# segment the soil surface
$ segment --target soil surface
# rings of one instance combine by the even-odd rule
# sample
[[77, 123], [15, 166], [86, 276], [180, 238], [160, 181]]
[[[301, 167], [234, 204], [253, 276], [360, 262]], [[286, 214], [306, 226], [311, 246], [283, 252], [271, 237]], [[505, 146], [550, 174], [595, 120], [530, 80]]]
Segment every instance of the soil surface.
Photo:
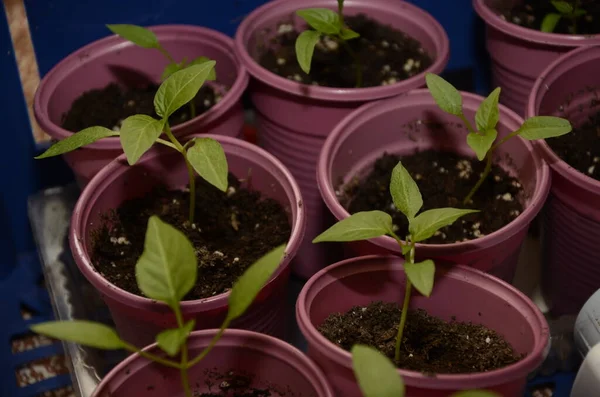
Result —
[[[510, 22], [528, 28], [536, 30], [541, 30], [541, 25], [545, 16], [550, 13], [559, 13], [549, 0], [524, 0], [511, 9], [508, 9], [501, 13], [501, 17]], [[600, 33], [600, 2], [597, 0], [571, 0], [568, 2], [574, 5], [578, 3], [578, 9], [584, 10], [586, 14], [581, 16], [576, 19], [576, 29], [574, 33], [573, 28], [573, 22], [566, 18], [562, 17], [555, 28], [554, 33], [567, 34], [580, 34], [587, 35]]]
[[[361, 61], [363, 72], [363, 87], [369, 87], [392, 84], [420, 73], [433, 63], [432, 58], [418, 41], [402, 32], [377, 22], [363, 14], [345, 17], [346, 26], [360, 34], [359, 38], [348, 40], [347, 44]], [[295, 51], [295, 42], [300, 32], [295, 31], [293, 25], [288, 23], [281, 23], [267, 50], [258, 61], [263, 67], [280, 76], [303, 83], [330, 87], [351, 88], [356, 87], [356, 69], [354, 58], [338, 39], [324, 35], [317, 44], [313, 57], [310, 75], [304, 74], [297, 61]]]
[[[448, 322], [429, 316], [424, 310], [411, 310], [408, 315], [401, 350], [401, 357], [397, 367], [431, 374], [468, 373], [483, 372], [504, 367], [519, 361], [522, 357], [516, 354], [508, 343], [494, 331], [480, 325], [453, 321]], [[349, 351], [354, 344], [364, 344], [376, 348], [394, 360], [395, 342], [402, 309], [395, 303], [374, 302], [365, 307], [354, 307], [346, 313], [331, 314], [318, 329], [328, 340]]]
[[228, 192], [222, 192], [198, 177], [196, 181], [196, 214], [194, 223], [188, 223], [189, 191], [170, 190], [158, 188], [143, 197], [125, 202], [116, 210], [106, 215], [102, 226], [93, 234], [91, 259], [96, 269], [113, 284], [134, 294], [143, 295], [136, 284], [135, 265], [143, 250], [148, 218], [156, 214], [163, 221], [178, 228], [189, 238], [195, 248], [198, 261], [198, 283], [187, 296], [186, 300], [198, 299], [213, 296], [228, 291], [240, 275], [253, 263], [272, 249], [288, 241], [291, 233], [291, 228], [286, 211], [276, 200], [262, 197], [260, 193], [241, 186], [237, 178], [230, 174]]
[[451, 225], [441, 229], [424, 243], [437, 244], [453, 243], [479, 238], [498, 230], [512, 221], [524, 210], [519, 198], [523, 189], [518, 180], [508, 175], [501, 167], [494, 165], [491, 172], [472, 199], [472, 203], [463, 206], [462, 202], [476, 183], [486, 164], [476, 159], [458, 155], [454, 153], [428, 150], [408, 156], [400, 156], [386, 153], [376, 161], [372, 170], [365, 178], [359, 181], [352, 181], [343, 188], [339, 197], [340, 203], [351, 213], [374, 210], [385, 211], [391, 215], [398, 235], [403, 239], [408, 233], [408, 222], [405, 216], [395, 208], [389, 189], [392, 170], [400, 160], [417, 184], [421, 192], [424, 203], [422, 211], [446, 207], [478, 209], [482, 212], [466, 215]]
[[[158, 86], [154, 85], [143, 87], [126, 89], [114, 83], [103, 88], [87, 91], [74, 101], [69, 111], [63, 115], [62, 128], [72, 132], [77, 132], [83, 129], [94, 126], [100, 126], [118, 131], [122, 123], [127, 117], [137, 114], [142, 114], [158, 118], [155, 112], [153, 102]], [[216, 92], [215, 88], [207, 84], [202, 87], [194, 99], [196, 116], [200, 115], [210, 109], [221, 99], [222, 95]], [[177, 125], [190, 120], [191, 113], [189, 105], [185, 105], [170, 117], [169, 121], [171, 126]]]
[[262, 389], [249, 387], [252, 383], [253, 379], [251, 376], [230, 372], [224, 375], [216, 373], [211, 373], [210, 376], [211, 379], [206, 382], [208, 385], [211, 391], [207, 393], [194, 393], [195, 397], [272, 397], [279, 396], [279, 394], [272, 394], [271, 389]]

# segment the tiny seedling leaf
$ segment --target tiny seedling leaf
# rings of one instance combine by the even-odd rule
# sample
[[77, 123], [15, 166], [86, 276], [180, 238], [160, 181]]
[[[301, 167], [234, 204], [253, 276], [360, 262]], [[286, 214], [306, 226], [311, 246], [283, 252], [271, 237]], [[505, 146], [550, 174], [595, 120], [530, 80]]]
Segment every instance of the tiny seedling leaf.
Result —
[[571, 132], [572, 127], [569, 121], [562, 118], [551, 116], [535, 116], [526, 120], [521, 126], [518, 133], [522, 138], [529, 140], [543, 139], [557, 137]]
[[435, 272], [435, 263], [431, 260], [426, 260], [419, 263], [413, 263], [405, 262], [403, 266], [407, 277], [415, 288], [424, 296], [429, 297], [433, 289]]
[[103, 138], [120, 135], [119, 133], [111, 130], [104, 127], [94, 126], [85, 129], [73, 134], [66, 138], [54, 144], [43, 153], [34, 159], [41, 159], [60, 155], [74, 150], [97, 141]]
[[312, 28], [321, 33], [331, 35], [336, 35], [340, 33], [341, 25], [338, 14], [330, 9], [322, 8], [310, 8], [310, 9], [297, 10], [296, 14], [307, 22]]
[[120, 136], [120, 141], [127, 158], [129, 165], [135, 164], [144, 153], [152, 147], [161, 134], [164, 126], [164, 121], [155, 119], [146, 115], [139, 114], [128, 117], [124, 120], [121, 127]]
[[499, 96], [502, 88], [498, 87], [491, 92], [487, 98], [482, 101], [476, 113], [475, 118], [477, 128], [480, 132], [495, 129], [499, 119], [499, 107], [498, 109]]
[[[210, 61], [212, 60], [209, 57], [201, 56], [192, 60], [188, 66], [195, 65], [200, 65]], [[207, 80], [211, 81], [215, 81], [216, 79], [216, 68], [213, 68], [209, 74], [207, 78]]]
[[555, 29], [562, 16], [561, 14], [555, 13], [550, 13], [546, 15], [542, 21], [541, 27], [541, 31], [544, 32], [550, 33], [554, 32]]
[[412, 241], [417, 242], [423, 241], [431, 237], [438, 230], [455, 222], [458, 218], [471, 213], [480, 212], [476, 210], [460, 209], [448, 208], [439, 208], [422, 212], [410, 222], [409, 231], [411, 235]]
[[491, 148], [497, 137], [497, 132], [494, 128], [489, 130], [482, 130], [479, 134], [475, 133], [468, 133], [467, 138], [467, 143], [471, 149], [475, 152], [477, 157], [480, 161], [484, 159], [489, 149]]
[[156, 113], [164, 119], [168, 119], [174, 112], [194, 98], [210, 74], [216, 63], [215, 61], [210, 61], [197, 65], [193, 65], [174, 73], [160, 85], [154, 98], [154, 105]]
[[426, 73], [426, 84], [437, 105], [444, 111], [453, 115], [460, 116], [463, 114], [462, 109], [462, 98], [458, 90], [448, 82], [439, 76], [431, 73]]
[[461, 391], [453, 394], [449, 397], [501, 397], [500, 395], [494, 392], [487, 391], [483, 390], [470, 390], [468, 391]]
[[31, 330], [39, 334], [64, 341], [68, 341], [91, 347], [108, 350], [114, 350], [123, 348], [125, 344], [119, 337], [115, 330], [103, 324], [87, 321], [75, 320], [73, 321], [54, 321], [37, 324], [32, 326]]
[[395, 205], [406, 217], [410, 219], [414, 218], [423, 205], [422, 196], [416, 183], [402, 164], [400, 161], [392, 171], [390, 187], [390, 192]]
[[156, 337], [157, 345], [170, 356], [175, 356], [180, 350], [183, 345], [186, 341], [190, 333], [195, 327], [195, 321], [193, 319], [184, 324], [183, 328], [168, 329], [159, 333]]
[[229, 299], [229, 308], [226, 321], [223, 323], [226, 324], [242, 315], [252, 303], [262, 288], [276, 271], [284, 257], [285, 253], [285, 245], [281, 245], [266, 254], [248, 268], [238, 279], [234, 284], [231, 291]]
[[366, 397], [400, 397], [404, 396], [405, 390], [405, 385], [395, 366], [387, 357], [374, 348], [364, 345], [354, 345], [351, 350], [353, 369], [362, 393]]
[[368, 239], [378, 237], [386, 234], [392, 232], [392, 219], [390, 215], [382, 211], [366, 211], [362, 212], [358, 212], [338, 222], [316, 237], [312, 243], [327, 242], [344, 242]]
[[349, 40], [354, 39], [360, 37], [360, 34], [348, 28], [342, 27], [340, 33], [340, 37], [345, 40]]
[[183, 233], [172, 226], [164, 222], [157, 216], [151, 216], [148, 222], [143, 252], [136, 265], [136, 277], [139, 288], [149, 298], [167, 303], [171, 308], [175, 308], [196, 283], [197, 273], [197, 260], [193, 246]]
[[225, 153], [219, 142], [211, 138], [196, 138], [192, 146], [187, 151], [188, 160], [199, 175], [208, 182], [222, 191], [226, 191], [228, 187], [228, 165]]
[[178, 71], [184, 68], [184, 67], [183, 63], [169, 63], [165, 68], [161, 76], [161, 80], [164, 81], [173, 74]]
[[157, 49], [161, 47], [155, 34], [151, 31], [143, 27], [129, 24], [109, 24], [111, 25], [106, 25], [112, 32], [137, 45], [144, 48], [153, 48]]
[[565, 15], [569, 15], [573, 13], [574, 9], [573, 5], [570, 2], [561, 0], [551, 0], [551, 2], [555, 9], [560, 12], [560, 13]]
[[295, 47], [297, 60], [301, 68], [306, 74], [310, 73], [312, 58], [314, 53], [314, 49], [321, 36], [319, 32], [311, 30], [306, 30], [301, 33], [297, 38], [295, 43]]

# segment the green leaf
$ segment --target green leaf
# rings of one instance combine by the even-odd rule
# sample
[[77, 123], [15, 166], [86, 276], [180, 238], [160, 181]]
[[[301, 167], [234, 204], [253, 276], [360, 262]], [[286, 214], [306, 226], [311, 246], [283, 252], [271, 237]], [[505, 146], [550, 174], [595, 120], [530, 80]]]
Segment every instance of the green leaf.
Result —
[[56, 339], [73, 342], [83, 345], [106, 350], [114, 350], [123, 348], [125, 344], [119, 337], [115, 330], [103, 324], [87, 321], [76, 320], [72, 321], [54, 321], [42, 323], [31, 326], [31, 330], [39, 334], [47, 336]]
[[488, 151], [491, 147], [495, 141], [497, 137], [497, 132], [494, 128], [489, 130], [484, 130], [480, 131], [480, 134], [474, 133], [468, 133], [467, 138], [467, 143], [472, 150], [476, 153], [477, 157], [480, 161], [484, 159]]
[[128, 24], [110, 24], [106, 25], [112, 32], [129, 41], [143, 48], [153, 48], [157, 49], [161, 47], [155, 34], [151, 31], [140, 26]]
[[149, 218], [145, 239], [144, 250], [136, 265], [136, 277], [139, 288], [149, 298], [167, 303], [171, 308], [175, 308], [196, 283], [197, 273], [197, 261], [194, 248], [184, 234], [172, 226], [164, 222], [156, 215]]
[[411, 235], [412, 241], [417, 242], [423, 241], [431, 237], [437, 231], [441, 228], [449, 225], [455, 222], [459, 218], [467, 214], [480, 212], [477, 210], [446, 208], [439, 208], [422, 212], [410, 222], [409, 231]]
[[173, 74], [183, 68], [183, 64], [182, 63], [176, 64], [178, 63], [169, 63], [165, 68], [161, 76], [161, 80], [164, 81]]
[[307, 22], [312, 28], [321, 33], [331, 35], [335, 35], [339, 34], [342, 27], [337, 13], [329, 9], [323, 8], [310, 8], [310, 9], [297, 10], [296, 14]]
[[326, 242], [339, 242], [356, 241], [378, 237], [386, 234], [392, 231], [392, 219], [390, 215], [382, 211], [365, 211], [363, 212], [358, 212], [338, 222], [319, 235], [312, 241], [313, 243]]
[[193, 319], [184, 324], [183, 328], [168, 329], [159, 333], [156, 337], [157, 345], [170, 356], [175, 356], [180, 350], [183, 345], [187, 340], [188, 336], [195, 326], [195, 321]]
[[461, 391], [453, 394], [449, 397], [501, 397], [500, 395], [494, 392], [487, 391], [483, 390], [471, 390], [469, 391]]
[[341, 38], [345, 40], [349, 40], [360, 37], [360, 34], [348, 28], [342, 27], [339, 35], [340, 35]]
[[550, 33], [554, 32], [555, 29], [562, 16], [561, 14], [555, 13], [548, 13], [544, 18], [541, 25], [541, 31], [544, 32]]
[[[209, 58], [204, 56], [200, 56], [192, 60], [188, 66], [196, 65], [200, 65], [211, 61], [211, 59]], [[216, 68], [213, 68], [209, 74], [207, 78], [207, 80], [214, 81], [216, 80]]]
[[429, 297], [433, 289], [435, 272], [435, 263], [431, 260], [426, 260], [419, 263], [413, 263], [405, 262], [403, 266], [407, 277], [416, 289], [424, 296]]
[[567, 15], [573, 13], [574, 9], [573, 5], [569, 2], [568, 1], [556, 0], [551, 0], [552, 5], [554, 6], [556, 10], [563, 14]]
[[502, 88], [498, 87], [491, 92], [488, 97], [483, 100], [478, 109], [475, 116], [476, 125], [479, 132], [483, 132], [483, 131], [495, 129], [499, 119], [499, 109], [498, 105], [499, 101], [499, 96]]
[[127, 158], [129, 165], [135, 164], [144, 153], [152, 147], [161, 134], [164, 126], [164, 121], [155, 119], [146, 115], [139, 114], [128, 117], [124, 120], [120, 132], [120, 141]]
[[587, 14], [587, 11], [584, 9], [578, 9], [580, 8], [573, 10], [572, 16], [577, 17], [579, 17]]
[[401, 377], [393, 363], [384, 355], [374, 348], [364, 345], [357, 345], [352, 346], [351, 352], [353, 369], [362, 393], [366, 397], [403, 397], [405, 394], [405, 386]]
[[228, 187], [228, 163], [223, 149], [219, 142], [211, 138], [195, 138], [192, 146], [187, 151], [188, 160], [199, 175], [208, 182], [222, 191], [226, 191]]
[[66, 138], [54, 144], [43, 153], [34, 159], [41, 159], [60, 155], [74, 150], [97, 141], [103, 138], [120, 135], [119, 133], [111, 130], [104, 127], [94, 126], [85, 129], [73, 134]]
[[395, 205], [406, 217], [410, 219], [414, 218], [423, 205], [422, 196], [416, 183], [402, 164], [400, 161], [392, 171], [390, 187], [390, 192]]
[[404, 244], [406, 245], [402, 245], [401, 248], [402, 255], [405, 255], [409, 253], [411, 249], [411, 247], [412, 246]]
[[174, 112], [194, 98], [210, 74], [216, 63], [215, 61], [209, 61], [198, 65], [193, 65], [182, 70], [176, 72], [161, 84], [154, 98], [154, 105], [156, 113], [164, 119], [168, 119]]
[[314, 49], [316, 45], [320, 38], [321, 34], [318, 32], [311, 30], [306, 30], [299, 35], [296, 40], [295, 44], [295, 48], [297, 60], [301, 68], [306, 74], [310, 73], [312, 58], [314, 53]]
[[233, 285], [229, 299], [229, 308], [225, 324], [226, 324], [242, 315], [252, 303], [262, 288], [276, 271], [284, 257], [285, 253], [285, 245], [281, 245], [268, 253], [262, 257], [248, 268]]
[[535, 116], [526, 120], [521, 126], [518, 131], [518, 134], [523, 138], [529, 140], [543, 139], [560, 136], [571, 132], [572, 127], [569, 121], [562, 118], [550, 116]]
[[448, 82], [439, 76], [431, 73], [426, 73], [426, 84], [437, 105], [444, 111], [453, 115], [460, 116], [463, 114], [462, 109], [462, 98], [458, 90]]

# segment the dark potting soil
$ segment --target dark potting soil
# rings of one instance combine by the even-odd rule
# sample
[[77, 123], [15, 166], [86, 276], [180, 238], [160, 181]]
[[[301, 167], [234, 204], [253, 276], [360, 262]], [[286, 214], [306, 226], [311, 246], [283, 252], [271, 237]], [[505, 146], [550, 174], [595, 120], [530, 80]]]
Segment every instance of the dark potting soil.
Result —
[[[406, 34], [389, 26], [383, 25], [363, 14], [344, 18], [347, 26], [360, 34], [359, 38], [348, 40], [348, 44], [361, 61], [363, 70], [363, 87], [369, 87], [392, 84], [420, 73], [433, 63], [431, 55], [427, 53], [419, 42]], [[325, 36], [317, 44], [313, 57], [310, 75], [305, 74], [298, 64], [295, 53], [295, 41], [299, 34], [290, 23], [281, 23], [266, 52], [261, 57], [259, 62], [263, 67], [280, 76], [306, 84], [334, 87], [353, 88], [356, 84], [355, 60], [337, 39]]]
[[220, 374], [216, 371], [209, 374], [210, 379], [205, 381], [211, 391], [207, 393], [196, 393], [194, 397], [267, 397], [276, 396], [268, 389], [262, 389], [249, 387], [252, 383], [253, 379], [252, 377], [244, 374], [239, 374], [232, 371], [226, 374]]
[[209, 297], [228, 291], [240, 275], [253, 263], [272, 249], [288, 241], [292, 230], [285, 209], [275, 200], [263, 197], [261, 193], [242, 187], [238, 179], [230, 173], [228, 190], [225, 194], [202, 179], [196, 179], [196, 209], [195, 222], [190, 224], [188, 220], [189, 210], [189, 191], [171, 190], [159, 187], [143, 197], [126, 201], [117, 209], [106, 215], [103, 224], [93, 234], [91, 259], [95, 267], [106, 279], [120, 288], [141, 296], [135, 276], [135, 265], [143, 250], [149, 216], [154, 215], [182, 231], [190, 240], [195, 248], [198, 261], [198, 280], [196, 285], [184, 299], [189, 300]]
[[[524, 0], [513, 7], [505, 10], [501, 15], [505, 20], [524, 27], [540, 31], [542, 22], [545, 16], [550, 13], [557, 13], [556, 9], [549, 0]], [[570, 0], [569, 3], [574, 4], [579, 3], [578, 8], [587, 12], [585, 14], [576, 19], [576, 33], [586, 35], [596, 34], [600, 33], [600, 2], [597, 0]], [[573, 34], [573, 25], [572, 21], [566, 18], [561, 18], [553, 33], [568, 34]]]
[[423, 197], [423, 211], [430, 209], [447, 207], [479, 209], [479, 213], [470, 214], [461, 218], [452, 225], [442, 229], [425, 242], [432, 244], [454, 243], [478, 238], [496, 231], [509, 223], [523, 211], [523, 207], [519, 200], [522, 187], [518, 180], [507, 174], [501, 167], [494, 165], [490, 174], [474, 196], [470, 204], [463, 206], [462, 202], [476, 183], [486, 164], [476, 159], [458, 155], [454, 153], [429, 150], [406, 156], [400, 156], [386, 153], [376, 161], [372, 170], [364, 179], [350, 182], [341, 190], [339, 200], [350, 213], [374, 210], [381, 210], [390, 214], [397, 229], [396, 233], [403, 238], [408, 234], [408, 222], [405, 216], [394, 207], [389, 188], [392, 170], [400, 160], [417, 184]]
[[[153, 102], [158, 86], [154, 85], [125, 89], [113, 83], [104, 88], [87, 91], [74, 101], [69, 111], [63, 115], [62, 128], [72, 132], [77, 132], [83, 129], [94, 126], [100, 126], [118, 131], [122, 123], [127, 117], [137, 114], [142, 114], [158, 118], [155, 112]], [[221, 94], [217, 93], [214, 87], [205, 84], [197, 94], [194, 100], [197, 116], [205, 112], [215, 105], [221, 99]], [[189, 105], [185, 105], [170, 117], [169, 122], [173, 126], [190, 120], [191, 113]]]
[[[403, 338], [400, 360], [397, 367], [432, 374], [465, 373], [483, 372], [504, 367], [520, 360], [522, 356], [516, 354], [506, 340], [494, 331], [480, 325], [453, 321], [447, 322], [428, 315], [423, 309], [409, 311]], [[331, 314], [318, 329], [327, 339], [344, 349], [349, 350], [356, 344], [364, 344], [376, 348], [393, 360], [395, 351], [395, 341], [402, 309], [395, 303], [374, 302], [365, 307], [354, 307], [346, 313]]]

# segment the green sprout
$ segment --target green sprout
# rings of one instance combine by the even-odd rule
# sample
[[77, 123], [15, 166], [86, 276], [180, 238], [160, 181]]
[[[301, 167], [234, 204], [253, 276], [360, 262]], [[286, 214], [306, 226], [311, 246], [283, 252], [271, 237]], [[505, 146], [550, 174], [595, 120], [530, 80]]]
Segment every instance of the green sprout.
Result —
[[[169, 76], [176, 72], [184, 69], [189, 66], [203, 64], [211, 60], [203, 55], [188, 62], [185, 57], [178, 63], [166, 49], [162, 46], [153, 32], [143, 27], [129, 24], [108, 24], [107, 28], [124, 39], [129, 41], [143, 48], [158, 50], [169, 61], [162, 74], [162, 81], [166, 80]], [[196, 110], [194, 101], [190, 101], [189, 106], [191, 115], [190, 119], [196, 117]], [[213, 67], [206, 80], [216, 81], [216, 72]]]
[[553, 33], [559, 21], [563, 18], [569, 20], [571, 23], [569, 30], [571, 34], [577, 34], [577, 19], [582, 16], [587, 14], [586, 10], [580, 8], [580, 1], [578, 0], [573, 1], [555, 0], [550, 0], [552, 4], [558, 13], [548, 13], [544, 18], [541, 25], [541, 31]]
[[311, 65], [315, 47], [323, 35], [338, 38], [347, 52], [351, 55], [354, 60], [356, 72], [356, 88], [361, 87], [363, 77], [361, 60], [348, 43], [347, 41], [353, 39], [360, 37], [358, 33], [350, 29], [345, 25], [343, 13], [344, 0], [337, 0], [338, 6], [338, 11], [337, 13], [329, 9], [323, 8], [314, 8], [299, 10], [295, 13], [309, 24], [314, 30], [305, 30], [298, 36], [295, 45], [296, 57], [301, 68], [306, 74], [310, 73]]
[[423, 199], [416, 183], [400, 161], [392, 171], [390, 191], [395, 207], [406, 216], [409, 222], [409, 233], [404, 243], [394, 232], [392, 217], [384, 211], [370, 211], [358, 212], [338, 222], [314, 239], [312, 243], [325, 242], [344, 242], [368, 239], [386, 235], [394, 238], [401, 248], [405, 261], [403, 266], [406, 278], [405, 296], [395, 346], [395, 362], [400, 360], [400, 350], [413, 286], [418, 292], [429, 298], [434, 285], [435, 263], [429, 259], [415, 264], [415, 249], [416, 243], [424, 241], [434, 235], [436, 231], [453, 223], [462, 216], [479, 211], [478, 210], [446, 208], [432, 209], [419, 213], [423, 205]]
[[[193, 99], [213, 70], [215, 65], [215, 61], [209, 61], [198, 65], [193, 65], [172, 74], [160, 85], [154, 98], [155, 111], [162, 118], [158, 120], [146, 115], [133, 115], [125, 119], [119, 132], [114, 131], [100, 126], [95, 126], [84, 129], [54, 144], [43, 153], [35, 158], [40, 159], [59, 155], [69, 152], [107, 137], [119, 136], [121, 145], [130, 165], [135, 164], [145, 152], [149, 150], [156, 142], [176, 150], [182, 155], [188, 170], [190, 191], [189, 220], [192, 224], [195, 216], [195, 171], [205, 180], [222, 191], [226, 191], [228, 184], [228, 164], [222, 147], [217, 141], [211, 138], [195, 138], [182, 145], [172, 133], [168, 120], [173, 113]], [[169, 140], [159, 138], [164, 131]]]
[[517, 129], [498, 141], [496, 127], [499, 120], [499, 99], [501, 88], [497, 88], [484, 99], [475, 114], [476, 130], [463, 113], [462, 98], [460, 92], [448, 82], [439, 76], [428, 72], [426, 76], [426, 84], [438, 107], [445, 112], [456, 116], [461, 119], [468, 131], [466, 139], [469, 146], [475, 153], [479, 161], [486, 160], [485, 170], [463, 201], [463, 205], [470, 204], [473, 196], [483, 183], [491, 171], [494, 153], [497, 148], [515, 136], [519, 136], [527, 140], [545, 139], [560, 136], [571, 132], [572, 128], [569, 121], [562, 118], [550, 116], [536, 116], [529, 118]]
[[[173, 311], [178, 327], [160, 332], [156, 337], [157, 346], [166, 353], [167, 357], [157, 355], [141, 350], [120, 338], [115, 330], [101, 323], [77, 320], [71, 321], [54, 321], [37, 324], [31, 327], [32, 331], [53, 338], [101, 349], [110, 350], [125, 349], [157, 363], [180, 370], [181, 381], [186, 397], [192, 397], [188, 374], [188, 369], [199, 363], [213, 349], [233, 320], [241, 316], [250, 306], [261, 289], [278, 267], [284, 255], [285, 245], [279, 246], [265, 255], [246, 270], [234, 284], [231, 290], [228, 302], [228, 313], [222, 325], [207, 347], [195, 357], [190, 359], [188, 355], [187, 341], [191, 332], [195, 327], [195, 320], [184, 321], [180, 303], [193, 287], [197, 279], [197, 260], [194, 248], [191, 243], [181, 231], [162, 221], [155, 215], [149, 218], [145, 241], [144, 250], [136, 265], [136, 278], [139, 288], [148, 298], [165, 303]], [[179, 354], [179, 360], [172, 359]]]

